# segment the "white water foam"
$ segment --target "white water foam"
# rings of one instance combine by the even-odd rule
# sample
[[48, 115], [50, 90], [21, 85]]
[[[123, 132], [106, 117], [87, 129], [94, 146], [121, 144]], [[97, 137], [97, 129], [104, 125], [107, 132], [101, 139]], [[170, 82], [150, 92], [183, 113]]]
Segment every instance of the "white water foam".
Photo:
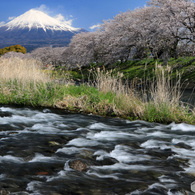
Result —
[[113, 141], [121, 139], [129, 139], [131, 137], [137, 137], [139, 136], [135, 134], [131, 134], [119, 131], [114, 131], [116, 132], [110, 131], [102, 131], [98, 133], [95, 133], [89, 132], [86, 137], [90, 139], [96, 140], [109, 141]]
[[13, 156], [11, 155], [7, 155], [3, 156], [0, 156], [0, 162], [2, 163], [7, 161], [8, 162], [21, 163], [25, 162], [24, 161], [22, 158]]
[[155, 183], [151, 185], [147, 188], [149, 189], [158, 188], [156, 189], [160, 188], [164, 188], [166, 191], [166, 187], [163, 185], [159, 183]]
[[133, 154], [131, 153], [132, 149], [129, 147], [121, 145], [116, 145], [115, 148], [110, 154], [111, 157], [116, 159], [120, 162], [123, 163], [136, 162], [149, 160], [151, 159], [150, 156], [146, 155], [137, 154]]
[[91, 125], [90, 124], [89, 129], [93, 130], [100, 129], [108, 129], [106, 130], [111, 129], [113, 130], [113, 127], [107, 125], [103, 123], [95, 123]]
[[163, 183], [175, 183], [176, 185], [177, 182], [175, 180], [171, 179], [164, 175], [163, 175], [159, 177], [158, 176], [159, 181]]
[[65, 148], [61, 148], [56, 151], [56, 153], [60, 153], [58, 152], [64, 153], [68, 155], [70, 155], [82, 152], [84, 149], [88, 149], [86, 148], [69, 147], [63, 147]]
[[27, 184], [27, 186], [26, 190], [34, 193], [29, 194], [32, 195], [42, 195], [39, 191], [38, 189], [37, 191], [37, 187], [41, 186], [42, 184], [42, 182], [36, 181], [31, 181], [31, 182]]
[[37, 114], [33, 116], [33, 118], [38, 120], [39, 122], [39, 120], [44, 121], [52, 121], [59, 120], [63, 120], [63, 118], [59, 115], [52, 113], [44, 113], [41, 112], [37, 113]]
[[12, 116], [0, 118], [0, 124], [5, 124], [18, 123], [22, 123], [26, 124], [31, 123], [46, 122], [59, 120], [63, 120], [63, 118], [59, 115], [52, 113], [45, 113], [34, 110], [26, 109], [16, 109], [4, 107], [2, 107], [1, 106], [0, 111], [5, 112], [9, 112], [13, 115]]
[[171, 148], [173, 152], [177, 153], [179, 157], [180, 156], [182, 158], [186, 158], [190, 159], [194, 158], [195, 160], [195, 151], [194, 150], [190, 150], [189, 148], [189, 150], [184, 148], [178, 148], [173, 146], [172, 148]]
[[62, 124], [58, 124], [57, 127], [62, 128], [67, 128], [68, 126], [69, 125]]
[[41, 132], [39, 133], [43, 133], [48, 132], [53, 134], [59, 131], [61, 131], [57, 128], [53, 127], [52, 123], [48, 123], [46, 124], [36, 124], [32, 126], [31, 130], [35, 130]]
[[109, 170], [135, 170], [146, 171], [150, 169], [154, 169], [156, 167], [151, 166], [137, 165], [129, 165], [122, 163], [117, 163], [112, 165], [96, 166], [90, 166], [91, 169], [98, 170], [106, 170], [104, 171]]
[[47, 178], [47, 182], [49, 182], [62, 178], [68, 177], [67, 174], [68, 172], [75, 171], [75, 170], [70, 168], [69, 164], [69, 160], [67, 161], [66, 162], [64, 166], [64, 170], [59, 171], [57, 175], [58, 176], [51, 177], [53, 176], [45, 177]]
[[28, 162], [47, 162], [56, 160], [56, 158], [52, 157], [48, 157], [38, 153], [36, 153], [34, 158]]
[[[21, 109], [17, 108], [2, 107], [1, 106], [0, 111], [5, 112], [7, 112], [13, 115], [24, 116], [28, 118], [28, 117], [30, 118], [36, 115], [37, 114], [43, 113], [37, 110], [33, 110], [26, 108]], [[11, 118], [9, 117], [4, 117], [5, 119], [7, 118]]]
[[195, 133], [195, 125], [190, 125], [185, 123], [177, 124], [173, 123], [169, 125], [171, 128], [171, 130], [175, 130], [176, 132], [176, 130], [185, 131], [194, 131]]
[[147, 132], [147, 136], [157, 137], [162, 138], [168, 138], [171, 136], [168, 134], [164, 133], [160, 131], [154, 131], [156, 132], [148, 133]]
[[74, 139], [68, 142], [66, 145], [71, 145], [80, 147], [91, 146], [96, 146], [100, 144], [99, 142], [83, 138], [77, 138], [75, 139]]
[[174, 139], [176, 138], [172, 139], [172, 143], [175, 144], [182, 143], [190, 147], [192, 147], [192, 149], [195, 149], [195, 140], [193, 139], [185, 139], [183, 136], [183, 139]]
[[143, 192], [139, 190], [136, 190], [128, 194], [125, 195], [139, 195]]
[[132, 149], [130, 147], [121, 145], [116, 145], [114, 150], [113, 150], [109, 153], [103, 150], [96, 151], [94, 154], [96, 156], [97, 154], [96, 160], [102, 160], [106, 158], [106, 157], [110, 157], [115, 159], [121, 163], [124, 163], [137, 162], [149, 160], [151, 159], [150, 156], [146, 155], [137, 154], [133, 154], [131, 153]]
[[27, 124], [31, 122], [37, 122], [31, 118], [24, 116], [14, 115], [10, 117], [6, 117], [0, 118], [0, 124], [2, 125], [16, 123], [22, 123]]
[[189, 163], [188, 166], [190, 167], [185, 167], [184, 170], [188, 173], [194, 175], [195, 175], [195, 158], [192, 159], [187, 162]]
[[136, 120], [132, 121], [126, 120], [126, 123], [129, 124], [137, 124], [135, 125], [139, 124], [146, 125], [150, 125], [151, 123], [144, 121], [140, 120]]
[[14, 112], [16, 110], [8, 107], [0, 107], [0, 111], [5, 112]]
[[0, 179], [2, 179], [6, 177], [6, 174], [0, 174]]
[[163, 150], [164, 149], [169, 149], [170, 147], [166, 145], [166, 143], [162, 141], [155, 140], [151, 139], [152, 140], [148, 140], [140, 145], [141, 147], [146, 148], [159, 148]]
[[186, 195], [180, 192], [172, 192], [169, 190], [167, 194], [168, 195]]
[[89, 170], [85, 173], [91, 176], [96, 176], [100, 178], [111, 178], [117, 180], [119, 180], [119, 178], [120, 177], [116, 176], [118, 174], [112, 174], [106, 175], [95, 172], [93, 172], [90, 170]]

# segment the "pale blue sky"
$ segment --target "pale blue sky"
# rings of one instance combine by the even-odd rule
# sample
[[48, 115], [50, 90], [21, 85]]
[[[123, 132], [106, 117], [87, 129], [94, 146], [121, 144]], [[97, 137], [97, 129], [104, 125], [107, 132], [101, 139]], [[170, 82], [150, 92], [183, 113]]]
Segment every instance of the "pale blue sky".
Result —
[[89, 27], [100, 23], [104, 20], [111, 19], [120, 12], [124, 12], [128, 10], [134, 10], [135, 8], [142, 7], [146, 4], [147, 0], [9, 0], [7, 1], [5, 0], [0, 2], [0, 23], [8, 22], [12, 17], [16, 17], [33, 8], [40, 8], [45, 11], [51, 16], [55, 16], [59, 14], [63, 15], [67, 20], [72, 20], [72, 26], [84, 28], [89, 31]]

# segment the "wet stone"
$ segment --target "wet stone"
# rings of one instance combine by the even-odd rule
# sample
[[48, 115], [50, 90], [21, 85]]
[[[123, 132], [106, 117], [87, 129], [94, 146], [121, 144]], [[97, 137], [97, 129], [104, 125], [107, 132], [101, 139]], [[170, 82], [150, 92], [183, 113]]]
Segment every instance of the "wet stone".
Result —
[[192, 147], [184, 143], [181, 142], [174, 145], [176, 146], [174, 147], [187, 149], [192, 149]]
[[144, 191], [145, 192], [141, 194], [146, 195], [154, 195], [152, 194], [157, 195], [167, 195], [167, 191], [166, 188], [161, 187], [157, 186], [159, 187], [154, 188]]
[[0, 117], [11, 117], [13, 115], [8, 112], [1, 112], [0, 110]]
[[86, 171], [87, 167], [87, 164], [81, 160], [73, 160], [69, 162], [69, 164], [70, 168], [71, 168], [80, 172]]
[[8, 190], [3, 189], [0, 191], [0, 195], [9, 195], [11, 193], [7, 191]]
[[136, 149], [140, 149], [140, 144], [136, 142], [128, 142], [124, 144], [128, 146], [129, 146]]
[[83, 150], [78, 156], [85, 159], [93, 159], [94, 158], [93, 153], [94, 155], [94, 152], [89, 150]]
[[176, 158], [171, 158], [173, 159], [168, 159], [166, 163], [167, 163], [167, 165], [171, 166], [173, 169], [174, 171], [174, 168], [178, 168], [177, 169], [182, 171], [184, 169], [180, 167], [187, 166], [188, 164], [188, 159]]
[[17, 179], [21, 181], [16, 181], [16, 179], [7, 179], [0, 182], [0, 195], [4, 195], [5, 193], [5, 195], [12, 194], [14, 192], [22, 192], [23, 189], [26, 185], [24, 181], [22, 183], [22, 179], [24, 178], [19, 178]]
[[170, 149], [163, 149], [165, 150], [158, 149], [154, 148], [156, 149], [147, 149], [145, 153], [146, 154], [151, 156], [160, 158], [161, 159], [167, 159], [168, 157], [173, 155], [177, 153], [174, 152]]
[[18, 132], [8, 132], [8, 135], [11, 135], [18, 134]]
[[103, 166], [104, 165], [113, 165], [119, 162], [114, 158], [106, 157], [105, 156], [103, 160], [98, 160], [98, 164]]

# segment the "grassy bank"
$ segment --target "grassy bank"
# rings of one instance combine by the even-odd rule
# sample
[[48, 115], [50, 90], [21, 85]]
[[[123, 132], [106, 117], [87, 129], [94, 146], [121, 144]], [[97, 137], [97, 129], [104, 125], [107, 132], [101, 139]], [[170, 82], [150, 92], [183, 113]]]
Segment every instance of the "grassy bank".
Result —
[[[148, 81], [152, 81], [155, 76], [154, 71], [156, 63], [161, 64], [164, 66], [168, 65], [172, 70], [172, 72], [170, 76], [172, 80], [176, 80], [176, 79], [178, 72], [181, 76], [182, 74], [181, 83], [184, 85], [181, 87], [189, 89], [193, 89], [195, 85], [195, 57], [181, 57], [177, 59], [171, 58], [165, 63], [161, 60], [156, 60], [152, 58], [150, 59], [137, 60], [133, 60], [125, 62], [118, 62], [112, 65], [107, 66], [105, 70], [113, 70], [117, 76], [118, 72], [119, 72], [123, 74], [123, 80], [132, 80], [136, 78], [141, 82]], [[84, 67], [80, 69], [74, 69], [68, 72], [71, 77], [78, 80], [88, 80], [89, 73], [89, 69], [95, 67], [99, 66], [97, 65], [95, 64], [90, 67]], [[101, 68], [103, 66], [101, 65], [100, 65]], [[81, 73], [82, 70], [82, 75]]]
[[145, 93], [144, 89], [138, 92], [135, 87], [136, 83], [132, 81], [131, 85], [123, 83], [123, 74], [116, 74], [111, 71], [102, 71], [98, 69], [93, 74], [94, 82], [89, 82], [78, 86], [71, 82], [60, 83], [56, 82], [57, 78], [51, 76], [48, 71], [43, 71], [38, 63], [34, 60], [22, 60], [17, 58], [9, 59], [4, 59], [0, 58], [0, 65], [1, 70], [0, 77], [0, 104], [13, 104], [38, 107], [40, 106], [49, 107], [55, 107], [69, 111], [76, 112], [91, 113], [106, 116], [117, 116], [133, 120], [138, 119], [144, 120], [152, 122], [169, 123], [174, 121], [177, 123], [184, 122], [192, 124], [195, 124], [195, 109], [191, 109], [187, 106], [180, 102], [181, 91], [180, 90], [180, 78], [173, 84], [169, 75], [169, 68], [165, 67], [157, 66], [154, 72], [155, 78], [151, 83], [150, 90]]

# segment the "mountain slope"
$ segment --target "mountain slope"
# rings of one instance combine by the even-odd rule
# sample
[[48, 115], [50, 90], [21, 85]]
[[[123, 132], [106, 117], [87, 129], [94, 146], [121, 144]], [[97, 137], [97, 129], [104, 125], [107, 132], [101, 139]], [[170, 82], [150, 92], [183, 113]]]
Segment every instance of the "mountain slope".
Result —
[[49, 16], [46, 14], [38, 10], [32, 9], [27, 12], [14, 19], [5, 25], [8, 29], [9, 30], [10, 30], [17, 27], [22, 29], [25, 28], [29, 28], [30, 31], [33, 28], [42, 28], [46, 33], [46, 30], [52, 30], [71, 31], [75, 31], [79, 30], [79, 29], [72, 27], [66, 24], [66, 25], [62, 23], [58, 20]]
[[0, 48], [12, 45], [19, 44], [27, 48], [27, 52], [38, 47], [52, 46], [55, 47], [65, 46], [69, 44], [70, 40], [74, 34], [81, 32], [85, 30], [72, 27], [72, 26], [65, 24], [54, 18], [49, 16], [43, 12], [33, 9], [32, 9], [19, 16], [8, 23], [0, 27]]

